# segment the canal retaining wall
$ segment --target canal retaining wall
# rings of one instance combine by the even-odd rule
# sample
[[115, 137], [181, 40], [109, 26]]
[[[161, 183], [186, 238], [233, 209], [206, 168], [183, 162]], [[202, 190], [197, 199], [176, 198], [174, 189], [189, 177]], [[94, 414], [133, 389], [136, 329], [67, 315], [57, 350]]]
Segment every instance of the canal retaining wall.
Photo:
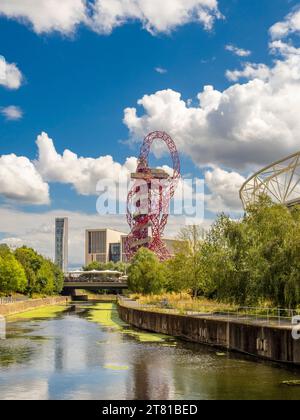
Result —
[[26, 301], [21, 301], [12, 303], [2, 304], [0, 306], [0, 316], [6, 316], [15, 314], [32, 310], [38, 308], [46, 306], [66, 304], [71, 300], [69, 297], [55, 296], [57, 297], [50, 297], [42, 299], [30, 299]]
[[118, 307], [119, 315], [123, 321], [137, 328], [154, 332], [173, 336], [178, 338], [197, 343], [204, 344], [242, 353], [269, 360], [281, 363], [286, 363], [300, 366], [300, 340], [294, 340], [292, 336], [292, 326], [267, 326], [242, 323], [231, 320], [220, 319], [205, 317], [188, 316], [146, 311], [129, 307], [119, 302]]

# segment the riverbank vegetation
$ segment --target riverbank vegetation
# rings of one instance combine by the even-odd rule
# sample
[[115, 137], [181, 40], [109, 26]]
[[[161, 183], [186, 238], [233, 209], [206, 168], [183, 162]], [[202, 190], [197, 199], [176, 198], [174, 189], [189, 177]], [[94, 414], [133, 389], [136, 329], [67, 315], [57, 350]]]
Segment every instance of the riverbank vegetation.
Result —
[[143, 294], [157, 294], [163, 291], [166, 281], [166, 271], [164, 266], [159, 261], [155, 254], [149, 250], [145, 248], [141, 248], [138, 252], [133, 258], [130, 266], [128, 270], [128, 285], [129, 289], [135, 292]]
[[[224, 215], [220, 215], [208, 233], [207, 238], [203, 239], [200, 227], [192, 226], [184, 228], [181, 232], [175, 255], [172, 259], [164, 263], [160, 263], [154, 255], [150, 256], [150, 251], [142, 249], [136, 255], [128, 271], [130, 289], [134, 292], [145, 294], [158, 294], [162, 292], [173, 292], [180, 293], [188, 291], [191, 296], [202, 298], [231, 305], [268, 306], [295, 308], [300, 305], [300, 207], [290, 210], [281, 205], [274, 205], [267, 197], [262, 197], [259, 203], [250, 207], [244, 217], [237, 222]], [[147, 268], [147, 276], [149, 288], [145, 287], [145, 268]]]
[[167, 310], [173, 309], [180, 313], [185, 314], [189, 312], [206, 313], [225, 312], [225, 313], [237, 311], [238, 307], [237, 305], [223, 303], [203, 297], [194, 298], [190, 293], [184, 292], [177, 293], [175, 292], [164, 292], [159, 294], [134, 294], [130, 295], [130, 298], [136, 300], [140, 304], [147, 307], [151, 307], [152, 306], [157, 307], [161, 310]]
[[40, 255], [31, 248], [23, 247], [13, 251], [6, 245], [0, 245], [0, 295], [5, 296], [11, 295], [15, 293], [21, 293], [31, 297], [35, 295], [44, 296], [54, 295], [61, 292], [64, 278], [63, 273], [54, 263]]
[[7, 316], [7, 320], [10, 322], [26, 320], [39, 319], [50, 319], [54, 318], [68, 309], [65, 305], [51, 305], [53, 306], [48, 306], [37, 308], [14, 314], [10, 315]]

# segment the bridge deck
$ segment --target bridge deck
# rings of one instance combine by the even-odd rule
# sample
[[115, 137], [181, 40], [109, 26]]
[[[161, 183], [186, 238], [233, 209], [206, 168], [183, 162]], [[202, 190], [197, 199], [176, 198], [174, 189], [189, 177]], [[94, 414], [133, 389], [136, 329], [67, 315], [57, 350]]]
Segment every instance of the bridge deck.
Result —
[[64, 288], [70, 288], [75, 289], [73, 288], [80, 289], [127, 289], [128, 287], [127, 283], [121, 282], [122, 283], [114, 282], [93, 282], [71, 281], [67, 281], [69, 282], [64, 282]]

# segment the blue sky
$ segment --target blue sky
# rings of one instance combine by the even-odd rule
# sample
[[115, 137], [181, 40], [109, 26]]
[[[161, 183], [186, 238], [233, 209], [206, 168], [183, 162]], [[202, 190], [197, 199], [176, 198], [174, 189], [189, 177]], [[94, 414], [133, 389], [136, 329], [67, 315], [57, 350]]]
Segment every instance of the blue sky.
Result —
[[[222, 93], [235, 84], [246, 85], [252, 81], [249, 76], [234, 81], [225, 75], [227, 70], [241, 70], [246, 62], [263, 64], [269, 69], [273, 67], [274, 55], [270, 54], [270, 28], [277, 22], [282, 22], [289, 13], [293, 13], [299, 2], [284, 0], [218, 0], [218, 9], [224, 17], [216, 20], [210, 29], [205, 29], [200, 22], [190, 22], [173, 27], [169, 34], [162, 30], [154, 34], [147, 31], [139, 20], [125, 22], [108, 34], [98, 33], [86, 25], [80, 25], [71, 34], [61, 31], [50, 30], [41, 33], [33, 28], [30, 22], [11, 18], [0, 1], [0, 53], [8, 63], [15, 63], [23, 76], [23, 81], [19, 89], [8, 89], [0, 85], [0, 109], [15, 105], [22, 110], [22, 118], [10, 120], [0, 115], [0, 133], [1, 155], [25, 156], [30, 162], [37, 158], [36, 137], [44, 131], [53, 140], [57, 153], [62, 154], [66, 148], [84, 158], [111, 155], [115, 161], [123, 165], [128, 157], [138, 155], [140, 144], [126, 141], [134, 134], [138, 138], [140, 132], [137, 126], [123, 123], [124, 111], [127, 107], [137, 108], [138, 116], [148, 115], [143, 106], [137, 107], [137, 101], [145, 96], [169, 89], [180, 94], [184, 101], [192, 100], [186, 107], [199, 108], [197, 96], [207, 84], [214, 86], [215, 90]], [[61, 210], [94, 214], [96, 197], [91, 194], [81, 195], [74, 185], [53, 180], [41, 170], [43, 181], [49, 183], [51, 203], [39, 205], [19, 199], [7, 194], [7, 186], [0, 191], [2, 208], [18, 211], [23, 215], [48, 213], [55, 210]], [[185, 150], [185, 139], [178, 138], [183, 173], [203, 178], [207, 169], [232, 172], [241, 179], [265, 161], [264, 157], [250, 160], [223, 158], [212, 150], [205, 155], [199, 150], [203, 157], [198, 159], [195, 143]], [[248, 56], [239, 56], [225, 49], [229, 44], [252, 53]], [[223, 208], [207, 206], [206, 217], [210, 219]], [[295, 29], [284, 42], [297, 46], [297, 34]], [[8, 231], [0, 227], [3, 237], [25, 237], [16, 232]], [[223, 210], [239, 214], [237, 199], [232, 209], [228, 204]], [[211, 183], [209, 193], [220, 177], [215, 177]], [[286, 148], [275, 149], [279, 156]], [[145, 124], [145, 131], [152, 126], [150, 121]], [[287, 61], [286, 57], [278, 56], [278, 60]], [[296, 147], [294, 143], [289, 146], [292, 151]], [[158, 73], [157, 68], [165, 69]], [[170, 127], [169, 123], [161, 129]], [[201, 142], [200, 133], [197, 142]]]
[[[73, 36], [69, 37], [59, 34], [37, 35], [26, 26], [4, 18], [0, 19], [0, 50], [9, 62], [17, 62], [26, 79], [25, 84], [16, 92], [1, 90], [1, 104], [17, 103], [24, 111], [24, 118], [17, 123], [1, 121], [0, 131], [1, 139], [1, 153], [16, 153], [34, 157], [36, 152], [34, 144], [35, 137], [43, 130], [54, 138], [58, 150], [71, 147], [79, 154], [91, 156], [110, 154], [121, 160], [126, 158], [129, 152], [127, 146], [120, 146], [119, 140], [128, 139], [128, 131], [122, 122], [124, 108], [136, 105], [136, 101], [146, 93], [150, 94], [162, 89], [171, 88], [182, 93], [185, 99], [193, 98], [207, 83], [223, 91], [230, 83], [225, 76], [225, 71], [238, 65], [240, 59], [224, 50], [225, 45], [231, 43], [254, 51], [251, 60], [269, 63], [268, 44], [268, 29], [274, 23], [282, 19], [296, 2], [284, 0], [224, 0], [219, 2], [220, 9], [227, 19], [217, 21], [212, 32], [207, 32], [198, 24], [190, 24], [177, 29], [169, 35], [161, 34], [153, 36], [141, 28], [140, 21], [119, 27], [110, 35], [98, 35], [83, 27]], [[155, 67], [167, 68], [169, 73], [162, 75], [154, 72]]]

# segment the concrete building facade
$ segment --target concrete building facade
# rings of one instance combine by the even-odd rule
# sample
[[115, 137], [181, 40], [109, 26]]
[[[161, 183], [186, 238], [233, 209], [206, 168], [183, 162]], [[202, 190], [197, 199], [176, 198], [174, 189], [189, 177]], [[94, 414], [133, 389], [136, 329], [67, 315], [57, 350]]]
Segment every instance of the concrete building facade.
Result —
[[68, 272], [68, 218], [56, 218], [55, 221], [55, 263], [61, 268], [63, 272]]
[[86, 231], [85, 246], [85, 264], [88, 265], [93, 262], [106, 263], [111, 261], [116, 262], [121, 261], [121, 237], [125, 235], [124, 233], [120, 232], [110, 229], [92, 229]]
[[[163, 241], [166, 246], [167, 249], [171, 256], [175, 256], [176, 246], [180, 241], [179, 241], [175, 239], [164, 238]], [[127, 263], [129, 262], [126, 254], [126, 246], [125, 246], [127, 235], [123, 235], [121, 238], [121, 261], [125, 263]]]
[[[126, 243], [127, 235], [121, 232], [110, 229], [91, 229], [86, 231], [85, 246], [85, 265], [88, 265], [93, 262], [105, 263], [112, 262], [122, 262], [127, 263], [129, 262], [126, 254]], [[163, 240], [171, 256], [175, 255], [176, 244], [178, 244], [178, 240], [165, 238]]]
[[126, 245], [127, 235], [122, 235], [121, 240], [121, 261], [125, 263], [127, 263], [129, 262], [127, 257], [126, 250]]

